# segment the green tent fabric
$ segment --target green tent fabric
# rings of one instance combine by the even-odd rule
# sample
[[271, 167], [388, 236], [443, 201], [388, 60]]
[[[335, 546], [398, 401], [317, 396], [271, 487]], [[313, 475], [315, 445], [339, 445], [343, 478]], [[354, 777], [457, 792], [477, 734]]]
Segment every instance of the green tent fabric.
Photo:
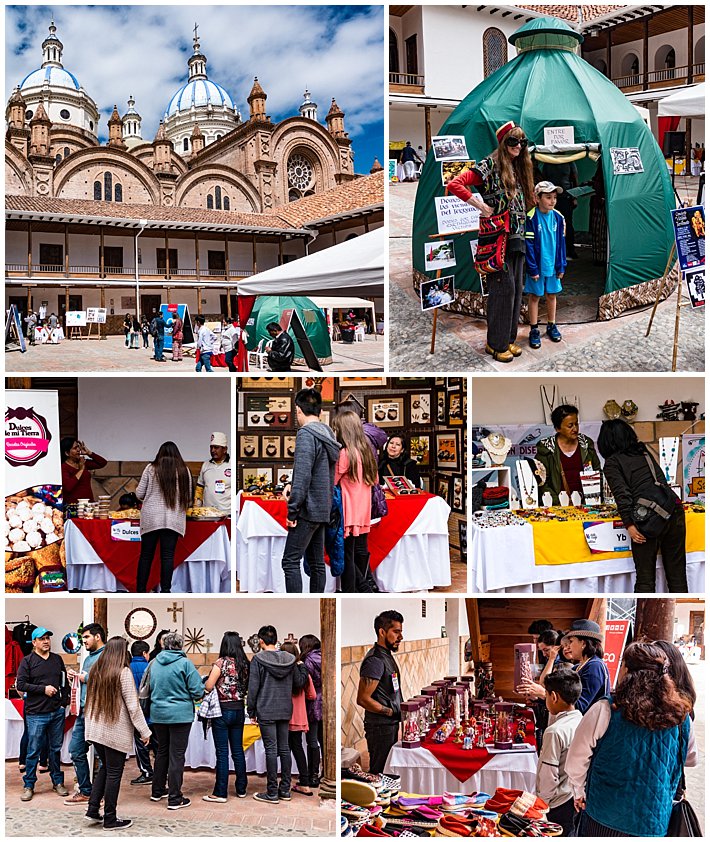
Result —
[[[272, 322], [279, 322], [284, 311], [292, 309], [297, 312], [320, 363], [324, 365], [333, 363], [330, 337], [326, 319], [322, 311], [306, 296], [258, 296], [246, 325], [247, 335], [247, 348], [254, 351], [261, 340], [270, 341], [272, 337], [267, 333], [266, 326]], [[294, 339], [296, 350], [296, 361], [303, 362], [303, 356], [294, 333], [291, 329], [288, 334]]]
[[[600, 300], [600, 318], [609, 318], [630, 307], [653, 300], [658, 285], [653, 282], [663, 276], [674, 239], [670, 212], [675, 206], [672, 187], [660, 146], [637, 112], [615, 85], [576, 53], [581, 36], [562, 21], [549, 17], [532, 20], [508, 39], [517, 46], [519, 54], [476, 87], [453, 112], [438, 134], [465, 136], [469, 160], [480, 160], [497, 148], [495, 129], [511, 119], [522, 126], [531, 142], [543, 146], [545, 127], [574, 126], [575, 143], [601, 143], [609, 242], [609, 258], [604, 294]], [[424, 270], [424, 247], [438, 232], [434, 197], [446, 195], [441, 179], [441, 166], [430, 149], [418, 186], [414, 215], [412, 245], [415, 286], [436, 274]], [[480, 292], [480, 279], [473, 269], [470, 242], [476, 234], [454, 235], [457, 266], [443, 270], [441, 274], [455, 274], [457, 290]], [[610, 149], [638, 149], [644, 172], [614, 175]], [[590, 178], [595, 169], [588, 161], [581, 180]], [[674, 284], [668, 284], [665, 293], [669, 293]]]

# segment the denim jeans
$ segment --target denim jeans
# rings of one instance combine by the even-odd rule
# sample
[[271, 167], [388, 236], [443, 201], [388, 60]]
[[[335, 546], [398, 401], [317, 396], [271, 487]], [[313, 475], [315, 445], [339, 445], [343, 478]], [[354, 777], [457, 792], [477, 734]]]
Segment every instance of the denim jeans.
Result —
[[157, 361], [163, 358], [164, 341], [164, 336], [160, 336], [158, 337], [154, 337], [154, 357]]
[[[271, 797], [280, 795], [285, 796], [290, 795], [291, 783], [291, 753], [289, 743], [289, 720], [279, 720], [270, 722], [259, 722], [265, 753], [267, 785], [267, 795]], [[277, 772], [277, 761], [280, 761], [281, 775], [279, 784]]]
[[310, 593], [323, 593], [325, 589], [325, 568], [324, 553], [325, 523], [309, 521], [303, 518], [299, 518], [295, 527], [289, 528], [281, 564], [284, 571], [286, 589], [287, 593], [302, 593], [301, 561], [305, 555], [310, 571]]
[[23, 777], [24, 787], [33, 789], [37, 780], [37, 767], [41, 749], [44, 739], [48, 741], [49, 752], [48, 757], [50, 775], [53, 785], [63, 784], [64, 776], [60, 765], [61, 761], [60, 757], [63, 738], [65, 714], [62, 707], [52, 713], [30, 715], [26, 716], [28, 735], [28, 746], [25, 773]]
[[176, 545], [180, 536], [176, 531], [165, 528], [151, 531], [143, 534], [141, 538], [141, 547], [137, 570], [137, 592], [145, 594], [157, 544], [160, 543], [160, 583], [161, 593], [170, 593], [174, 566], [174, 557]]
[[237, 794], [244, 794], [247, 789], [247, 777], [246, 762], [243, 748], [244, 708], [235, 709], [222, 709], [222, 716], [213, 720], [212, 730], [216, 754], [215, 780], [213, 795], [220, 797], [227, 797], [228, 793], [229, 761], [229, 753], [232, 757], [235, 771], [235, 790]]
[[207, 372], [212, 372], [212, 368], [211, 364], [212, 354], [211, 352], [201, 352], [200, 357], [196, 365], [196, 371], [201, 372], [203, 365]]
[[234, 360], [236, 353], [234, 350], [232, 350], [225, 353], [225, 361], [227, 364], [228, 370], [232, 372], [236, 372], [237, 370], [235, 363], [234, 365]]
[[96, 753], [100, 760], [100, 765], [95, 775], [88, 805], [88, 813], [95, 816], [99, 814], [102, 798], [104, 801], [104, 826], [111, 826], [116, 820], [117, 804], [126, 757], [126, 753], [94, 742]]
[[180, 723], [172, 724], [152, 723], [151, 727], [158, 741], [158, 750], [155, 760], [152, 792], [153, 796], [162, 795], [166, 790], [167, 782], [168, 800], [169, 805], [180, 804], [182, 797], [182, 786], [184, 773], [185, 757], [192, 723]]
[[[19, 755], [18, 762], [21, 767], [26, 765], [28, 745], [28, 732], [26, 720], [24, 720], [24, 728], [20, 743]], [[40, 746], [39, 765], [43, 767], [48, 767], [48, 744], [47, 735], [45, 734], [41, 742]]]
[[83, 711], [76, 719], [73, 730], [69, 749], [76, 776], [78, 786], [81, 793], [85, 795], [89, 795], [91, 791], [90, 769], [87, 755], [89, 748], [89, 744], [85, 739], [85, 720]]
[[133, 348], [138, 349], [139, 347], [139, 334], [137, 333], [131, 332], [130, 337], [130, 341], [129, 348]]

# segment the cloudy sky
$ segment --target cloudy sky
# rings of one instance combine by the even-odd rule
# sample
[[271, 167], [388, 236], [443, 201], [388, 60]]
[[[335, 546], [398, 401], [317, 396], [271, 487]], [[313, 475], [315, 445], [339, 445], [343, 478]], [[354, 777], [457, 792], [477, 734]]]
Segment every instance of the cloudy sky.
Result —
[[345, 127], [354, 142], [356, 172], [368, 173], [375, 155], [383, 162], [384, 63], [382, 7], [342, 6], [77, 6], [6, 6], [6, 101], [16, 84], [42, 63], [41, 44], [53, 13], [58, 35], [64, 46], [63, 63], [97, 104], [102, 114], [101, 141], [107, 140], [107, 120], [115, 102], [123, 115], [129, 95], [133, 95], [142, 118], [142, 137], [152, 139], [172, 94], [187, 80], [187, 59], [192, 53], [193, 24], [198, 23], [201, 48], [208, 60], [208, 76], [228, 90], [246, 120], [250, 111], [246, 100], [256, 75], [268, 96], [267, 111], [275, 121], [297, 114], [306, 87], [317, 104], [319, 121], [323, 124], [333, 96], [345, 114]]

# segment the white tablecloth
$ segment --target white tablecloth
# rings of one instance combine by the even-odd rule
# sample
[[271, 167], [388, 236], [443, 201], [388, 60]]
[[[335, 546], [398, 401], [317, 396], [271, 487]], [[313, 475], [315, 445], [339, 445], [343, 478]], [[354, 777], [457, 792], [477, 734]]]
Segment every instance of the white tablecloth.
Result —
[[40, 328], [35, 328], [34, 335], [35, 342], [39, 344], [44, 344], [48, 343], [53, 344], [57, 344], [65, 338], [62, 327], [58, 327], [51, 330], [45, 326]]
[[[635, 566], [631, 555], [608, 559], [559, 565], [535, 565], [532, 524], [527, 523], [521, 526], [505, 526], [482, 529], [474, 523], [472, 529], [471, 555], [473, 568], [474, 592], [535, 593], [634, 593]], [[705, 589], [705, 552], [695, 552], [686, 555], [688, 585], [690, 593], [702, 593]], [[657, 564], [656, 592], [661, 594], [668, 591], [660, 557]]]
[[[172, 593], [230, 593], [230, 541], [226, 526], [222, 525], [183, 562], [173, 571]], [[67, 588], [93, 592], [126, 592], [125, 588], [113, 575], [76, 525], [70, 520], [65, 522], [64, 534], [67, 564]]]
[[[442, 498], [431, 497], [400, 540], [374, 571], [374, 577], [381, 591], [388, 592], [428, 591], [437, 586], [451, 585], [448, 526], [450, 508]], [[286, 530], [267, 512], [252, 500], [246, 500], [242, 506], [237, 525], [237, 574], [242, 592], [286, 592], [281, 561], [286, 539]], [[326, 567], [326, 592], [334, 592], [336, 582]], [[304, 575], [304, 592], [308, 592], [308, 578]]]
[[[17, 710], [9, 699], [5, 699], [5, 754], [6, 760], [19, 758], [20, 750], [20, 743], [24, 729], [24, 721]], [[64, 735], [61, 753], [61, 762], [67, 764], [71, 764], [71, 758], [69, 752], [69, 747], [71, 740], [72, 729], [69, 729]]]
[[445, 791], [470, 794], [475, 791], [494, 794], [497, 787], [535, 791], [537, 756], [535, 751], [515, 751], [496, 754], [480, 770], [462, 783], [443, 766], [427, 748], [405, 749], [398, 742], [390, 751], [384, 771], [401, 775], [401, 789], [406, 792], [439, 795]]

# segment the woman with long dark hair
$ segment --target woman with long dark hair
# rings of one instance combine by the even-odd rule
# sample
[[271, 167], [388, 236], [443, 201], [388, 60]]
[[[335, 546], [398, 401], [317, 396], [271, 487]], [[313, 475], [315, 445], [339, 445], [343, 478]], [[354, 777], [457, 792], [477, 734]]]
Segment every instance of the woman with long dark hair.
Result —
[[599, 625], [591, 620], [581, 619], [572, 622], [570, 629], [562, 639], [562, 651], [565, 658], [574, 664], [572, 668], [579, 676], [582, 682], [582, 693], [575, 707], [584, 714], [592, 704], [608, 695], [611, 686], [607, 667], [603, 660], [604, 652], [602, 642], [603, 638]]
[[84, 443], [74, 437], [63, 437], [60, 442], [63, 504], [66, 505], [75, 503], [80, 499], [87, 499], [93, 502], [94, 498], [91, 481], [91, 471], [105, 467], [107, 463], [106, 459], [88, 449]]
[[[132, 820], [117, 818], [117, 804], [126, 755], [134, 749], [134, 731], [137, 731], [144, 746], [150, 742], [151, 731], [146, 722], [139, 703], [137, 689], [129, 666], [130, 662], [126, 640], [118, 635], [108, 640], [102, 654], [89, 672], [85, 710], [85, 736], [87, 741], [92, 743], [101, 762], [94, 776], [86, 817], [92, 823], [103, 823], [104, 830], [120, 830], [131, 826]], [[104, 803], [104, 815], [99, 814], [102, 798]]]
[[192, 478], [176, 444], [170, 441], [161, 444], [154, 461], [145, 467], [135, 493], [143, 503], [140, 520], [141, 548], [137, 572], [137, 592], [145, 593], [156, 546], [160, 543], [160, 587], [162, 593], [169, 593], [171, 588], [175, 548], [179, 537], [184, 536], [186, 527], [186, 510], [191, 505], [192, 491]]
[[322, 663], [321, 642], [317, 636], [308, 634], [301, 637], [298, 643], [302, 660], [312, 680], [316, 695], [315, 699], [306, 701], [306, 707], [309, 727], [306, 738], [308, 757], [309, 783], [311, 788], [317, 788], [320, 783], [320, 766], [323, 742], [322, 678]]
[[378, 480], [377, 464], [370, 445], [364, 434], [360, 418], [354, 411], [344, 411], [337, 414], [332, 421], [336, 439], [341, 446], [340, 454], [335, 467], [335, 484], [340, 486], [342, 494], [344, 527], [344, 568], [341, 578], [341, 591], [345, 593], [371, 592], [366, 578], [369, 567], [368, 536], [371, 526], [372, 487]]
[[631, 539], [631, 548], [636, 570], [636, 581], [634, 589], [635, 593], [656, 593], [656, 558], [660, 553], [666, 577], [668, 593], [688, 593], [685, 541], [686, 535], [685, 512], [680, 499], [671, 500], [672, 512], [663, 529], [655, 538], [643, 534], [643, 525], [634, 523], [638, 513], [637, 506], [640, 498], [655, 497], [657, 487], [656, 482], [668, 490], [668, 482], [663, 472], [629, 424], [620, 419], [603, 421], [597, 443], [599, 453], [606, 459], [603, 470], [623, 522]]
[[149, 657], [149, 661], [152, 661], [163, 649], [162, 644], [162, 640], [165, 635], [169, 633], [170, 629], [161, 629], [157, 634], [155, 640], [154, 646], [150, 653]]
[[565, 767], [575, 800], [575, 809], [581, 813], [577, 835], [591, 837], [612, 836], [663, 837], [667, 833], [673, 800], [685, 765], [696, 765], [696, 753], [690, 717], [691, 704], [676, 686], [670, 675], [668, 658], [662, 649], [651, 643], [632, 643], [624, 652], [621, 674], [615, 693], [599, 701], [590, 708], [579, 725], [568, 751]]
[[679, 692], [690, 702], [691, 708], [690, 716], [694, 719], [694, 709], [697, 699], [697, 695], [692, 677], [686, 663], [677, 647], [669, 641], [663, 640], [656, 640], [654, 645], [662, 649], [668, 660], [668, 673], [675, 684]]
[[394, 433], [387, 440], [378, 467], [379, 480], [382, 485], [386, 476], [404, 476], [417, 488], [421, 488], [421, 479], [419, 469], [415, 460], [411, 458], [408, 440], [403, 434]]
[[[471, 170], [466, 169], [448, 183], [448, 192], [478, 209], [485, 218], [508, 210], [510, 214], [510, 230], [507, 237], [505, 267], [502, 271], [488, 276], [487, 319], [488, 323], [486, 352], [499, 362], [510, 362], [523, 352], [516, 342], [522, 300], [525, 260], [525, 219], [527, 211], [535, 205], [532, 163], [528, 149], [528, 141], [522, 128], [510, 120], [496, 130], [498, 146], [490, 155], [477, 163]], [[472, 186], [481, 195], [474, 195], [469, 191]]]
[[216, 687], [222, 715], [212, 720], [212, 731], [216, 754], [215, 781], [212, 794], [203, 796], [204, 801], [220, 803], [226, 803], [228, 794], [229, 756], [230, 751], [235, 771], [235, 789], [237, 797], [244, 798], [247, 792], [247, 777], [246, 762], [243, 748], [244, 708], [249, 676], [249, 662], [245, 654], [239, 633], [227, 630], [223, 635], [218, 658], [213, 665], [205, 685], [206, 692], [210, 692]]

